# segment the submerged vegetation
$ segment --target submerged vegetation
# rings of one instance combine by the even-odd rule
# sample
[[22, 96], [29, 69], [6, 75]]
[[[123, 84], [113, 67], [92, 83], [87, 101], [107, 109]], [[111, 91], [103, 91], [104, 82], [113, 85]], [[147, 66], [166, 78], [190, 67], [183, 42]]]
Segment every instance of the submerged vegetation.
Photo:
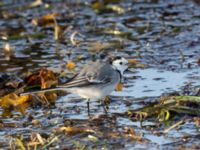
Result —
[[[87, 0], [67, 1], [61, 0], [53, 1], [37, 0], [23, 1], [3, 0], [0, 4], [0, 113], [0, 148], [5, 149], [122, 149], [166, 148], [171, 149], [199, 149], [200, 99], [200, 53], [199, 49], [200, 33], [200, 6], [198, 1], [173, 0], [169, 1], [157, 0], [146, 0], [142, 1], [132, 0]], [[91, 116], [87, 115], [86, 101], [75, 95], [60, 91], [50, 92], [43, 92], [36, 94], [20, 96], [21, 92], [50, 88], [67, 81], [87, 62], [114, 55], [125, 56], [129, 61], [129, 71], [125, 76], [124, 84], [119, 83], [114, 91], [104, 102], [109, 113], [105, 113], [101, 103], [97, 100], [91, 101]]]

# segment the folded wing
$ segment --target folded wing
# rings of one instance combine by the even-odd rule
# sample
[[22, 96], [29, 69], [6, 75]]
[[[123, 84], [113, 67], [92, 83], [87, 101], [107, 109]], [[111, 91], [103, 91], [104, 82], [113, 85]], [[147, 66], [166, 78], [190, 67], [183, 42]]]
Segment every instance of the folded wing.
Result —
[[[98, 66], [94, 64], [95, 65], [90, 66], [86, 66], [80, 73], [76, 75], [69, 81], [62, 85], [56, 86], [60, 88], [65, 88], [80, 87], [87, 86], [93, 84], [104, 84], [111, 81], [111, 77], [104, 68], [105, 64], [103, 66], [102, 64]], [[106, 71], [105, 73], [103, 72]]]

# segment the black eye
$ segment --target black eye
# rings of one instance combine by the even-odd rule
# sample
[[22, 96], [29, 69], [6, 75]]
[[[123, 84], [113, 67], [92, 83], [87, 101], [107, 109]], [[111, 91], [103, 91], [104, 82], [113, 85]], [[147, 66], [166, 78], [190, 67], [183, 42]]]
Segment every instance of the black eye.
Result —
[[121, 62], [118, 64], [122, 65], [124, 63]]

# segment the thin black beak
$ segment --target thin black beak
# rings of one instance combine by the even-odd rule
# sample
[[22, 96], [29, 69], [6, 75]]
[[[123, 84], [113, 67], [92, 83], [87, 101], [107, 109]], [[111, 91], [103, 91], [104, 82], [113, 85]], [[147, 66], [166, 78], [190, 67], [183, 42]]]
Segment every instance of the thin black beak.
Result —
[[123, 72], [127, 74], [128, 73], [132, 73], [131, 69], [130, 71], [129, 68], [128, 68]]
[[124, 69], [124, 74], [129, 72], [129, 68], [128, 67], [125, 71]]

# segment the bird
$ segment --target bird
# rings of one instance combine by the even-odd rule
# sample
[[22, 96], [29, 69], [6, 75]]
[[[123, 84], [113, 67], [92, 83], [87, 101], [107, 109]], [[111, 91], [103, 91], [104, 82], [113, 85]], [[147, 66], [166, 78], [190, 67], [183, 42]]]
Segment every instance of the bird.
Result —
[[91, 99], [103, 99], [113, 91], [115, 90], [117, 84], [122, 81], [124, 73], [128, 68], [128, 60], [123, 57], [119, 56], [117, 56], [107, 61], [102, 61], [100, 60], [88, 63], [81, 69], [79, 73], [77, 73], [69, 80], [65, 83], [52, 88], [45, 89], [34, 91], [21, 93], [20, 95], [35, 94], [35, 93], [52, 91], [61, 90], [66, 91], [70, 93], [74, 93], [85, 99], [87, 99], [87, 103], [88, 115], [90, 112], [89, 103]]

